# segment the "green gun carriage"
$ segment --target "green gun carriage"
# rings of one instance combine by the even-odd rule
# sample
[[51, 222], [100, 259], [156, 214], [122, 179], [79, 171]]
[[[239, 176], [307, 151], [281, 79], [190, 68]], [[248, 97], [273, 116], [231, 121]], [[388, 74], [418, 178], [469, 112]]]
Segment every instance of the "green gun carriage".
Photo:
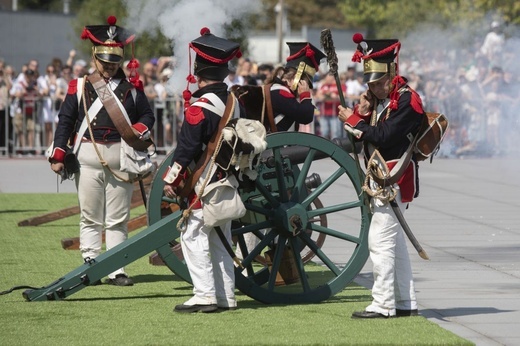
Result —
[[[315, 135], [296, 132], [273, 133], [267, 136], [268, 148], [260, 157], [256, 170], [259, 177], [251, 184], [240, 185], [239, 192], [247, 210], [246, 216], [232, 222], [233, 246], [241, 250], [243, 267], [235, 266], [236, 288], [248, 296], [263, 303], [295, 304], [320, 302], [331, 297], [345, 288], [357, 275], [363, 267], [368, 257], [367, 241], [370, 213], [361, 187], [364, 177], [355, 160], [349, 153], [353, 148], [346, 139], [331, 141]], [[148, 227], [121, 244], [86, 262], [74, 270], [44, 287], [23, 292], [24, 298], [28, 301], [61, 300], [88, 286], [111, 272], [155, 251], [165, 264], [173, 273], [187, 282], [191, 282], [188, 270], [179, 250], [179, 231], [176, 226], [183, 212], [169, 208], [171, 202], [163, 196], [164, 183], [161, 178], [171, 160], [172, 151], [160, 165], [152, 182], [147, 201]], [[246, 238], [255, 239], [253, 247], [246, 245]]]

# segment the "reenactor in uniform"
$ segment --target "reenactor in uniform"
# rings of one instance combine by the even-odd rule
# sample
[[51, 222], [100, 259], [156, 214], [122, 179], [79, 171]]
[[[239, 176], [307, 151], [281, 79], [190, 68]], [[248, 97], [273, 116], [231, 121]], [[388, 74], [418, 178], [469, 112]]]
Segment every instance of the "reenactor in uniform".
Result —
[[[339, 119], [345, 123], [345, 129], [358, 139], [364, 142], [364, 152], [369, 166], [374, 152], [378, 151], [384, 162], [379, 161], [380, 168], [386, 165], [390, 171], [405, 154], [422, 123], [425, 115], [419, 95], [406, 84], [406, 80], [399, 75], [397, 60], [401, 44], [397, 39], [383, 40], [365, 40], [361, 34], [354, 34], [354, 42], [359, 44], [352, 61], [363, 62], [364, 72], [364, 81], [370, 89], [361, 95], [360, 103], [352, 109], [339, 106]], [[380, 188], [389, 193], [371, 198], [372, 217], [369, 232], [368, 243], [373, 269], [374, 284], [372, 290], [373, 302], [363, 311], [353, 313], [352, 318], [384, 318], [398, 316], [415, 316], [418, 312], [411, 266], [406, 244], [405, 233], [388, 198], [392, 194], [399, 210], [403, 213], [418, 191], [417, 161], [412, 158], [407, 164], [403, 163], [404, 172], [393, 186], [379, 186], [372, 180], [369, 187], [374, 193]]]
[[[164, 193], [168, 198], [176, 196], [179, 188], [189, 176], [189, 171], [202, 155], [204, 148], [217, 130], [229, 96], [228, 87], [223, 81], [229, 73], [228, 63], [231, 59], [241, 56], [239, 44], [213, 35], [208, 28], [202, 28], [200, 37], [191, 42], [190, 46], [196, 53], [193, 76], [188, 76], [188, 80], [196, 81], [199, 89], [192, 94], [188, 89], [182, 94], [186, 102], [193, 97], [198, 100], [186, 106], [184, 120], [178, 138], [178, 144], [172, 158], [171, 165], [163, 177], [165, 182]], [[234, 262], [214, 228], [205, 226], [201, 203], [193, 189], [187, 198], [191, 209], [186, 228], [181, 234], [182, 252], [193, 283], [193, 297], [182, 304], [175, 306], [174, 311], [183, 313], [200, 312], [208, 313], [223, 309], [236, 309], [237, 304], [234, 291], [235, 287]], [[209, 179], [210, 184], [226, 177], [226, 173], [221, 168], [217, 168]], [[221, 229], [227, 241], [231, 244], [231, 222], [227, 222]], [[242, 109], [240, 116], [244, 116]]]
[[311, 94], [313, 78], [318, 71], [320, 62], [326, 55], [311, 44], [307, 42], [286, 42], [290, 50], [290, 55], [286, 60], [286, 66], [277, 69], [271, 82], [271, 100], [276, 126], [278, 131], [298, 130], [298, 124], [309, 124], [313, 121], [315, 109], [312, 99]]
[[[138, 137], [146, 139], [155, 122], [154, 114], [142, 89], [136, 69], [139, 63], [132, 58], [134, 73], [128, 81], [121, 67], [124, 57], [124, 46], [131, 43], [135, 36], [123, 28], [116, 25], [116, 17], [110, 16], [106, 25], [85, 26], [81, 38], [88, 39], [93, 43], [92, 54], [95, 70], [91, 75], [71, 80], [58, 116], [59, 120], [55, 131], [52, 152], [49, 157], [52, 170], [58, 174], [63, 174], [65, 167], [64, 162], [69, 146], [73, 146], [79, 165], [79, 170], [75, 175], [80, 211], [80, 250], [84, 261], [94, 260], [101, 252], [103, 229], [106, 234], [106, 250], [110, 249], [127, 239], [127, 223], [130, 217], [130, 204], [134, 188], [131, 179], [131, 174], [119, 171], [120, 165], [120, 151], [122, 138], [103, 104], [97, 101], [99, 97], [91, 81], [95, 77], [106, 83], [126, 112], [133, 132]], [[133, 280], [121, 268], [108, 275], [107, 283], [119, 286], [133, 286]], [[91, 124], [87, 123], [86, 111]]]

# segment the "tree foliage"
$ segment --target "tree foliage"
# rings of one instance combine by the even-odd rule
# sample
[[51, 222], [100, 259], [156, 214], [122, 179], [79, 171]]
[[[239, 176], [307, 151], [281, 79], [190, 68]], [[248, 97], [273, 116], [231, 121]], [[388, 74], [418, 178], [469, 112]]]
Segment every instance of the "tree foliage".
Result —
[[[300, 30], [302, 26], [309, 26], [333, 28], [346, 28], [348, 23], [340, 13], [338, 5], [342, 0], [284, 0], [284, 6], [287, 12], [287, 18], [290, 24], [291, 30]], [[272, 30], [276, 27], [277, 13], [274, 8], [280, 0], [262, 0], [263, 6], [263, 11], [253, 18], [252, 25], [256, 30]]]
[[[453, 40], [462, 44], [473, 44], [468, 38], [468, 32], [475, 37], [480, 36], [490, 28], [484, 24], [494, 20], [499, 20], [511, 26], [520, 24], [520, 2], [508, 0], [417, 0], [413, 1], [405, 0], [283, 0], [291, 30], [300, 30], [304, 25], [326, 28], [362, 28], [366, 37], [403, 37], [425, 27], [433, 27], [440, 30], [450, 30]], [[122, 0], [70, 0], [70, 11], [78, 17], [73, 27], [79, 38], [83, 26], [90, 24], [105, 23], [107, 16], [115, 13], [119, 19], [118, 25], [125, 26], [126, 10]], [[258, 30], [275, 30], [277, 15], [275, 7], [281, 0], [262, 0], [262, 11], [246, 16], [241, 20], [235, 20], [225, 26], [227, 36], [241, 43], [245, 54], [247, 51], [247, 31], [251, 29]], [[153, 32], [140, 33], [136, 40], [136, 57], [144, 57], [170, 55], [172, 51], [171, 42], [157, 29]], [[19, 0], [19, 9], [25, 9], [58, 12], [63, 10], [63, 0]], [[78, 48], [82, 53], [90, 55], [91, 44], [78, 42]]]
[[390, 0], [386, 1], [374, 0], [340, 0], [339, 7], [347, 22], [359, 27], [365, 27], [367, 37], [401, 37], [411, 33], [418, 28], [426, 26], [432, 26], [442, 30], [455, 29], [451, 32], [460, 31], [466, 33], [480, 34], [488, 30], [489, 26], [481, 24], [487, 23], [494, 19], [511, 24], [520, 24], [520, 2], [511, 1], [475, 0], [440, 0], [436, 1], [424, 0], [409, 1], [405, 0]]

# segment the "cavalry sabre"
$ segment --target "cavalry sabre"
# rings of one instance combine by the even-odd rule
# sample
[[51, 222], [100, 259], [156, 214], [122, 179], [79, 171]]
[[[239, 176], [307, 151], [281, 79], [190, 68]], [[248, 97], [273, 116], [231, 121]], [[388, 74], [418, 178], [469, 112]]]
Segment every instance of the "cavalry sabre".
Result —
[[401, 211], [396, 201], [393, 200], [389, 202], [398, 220], [407, 236], [414, 247], [418, 253], [420, 257], [426, 260], [430, 260], [427, 254], [418, 241], [412, 232]]

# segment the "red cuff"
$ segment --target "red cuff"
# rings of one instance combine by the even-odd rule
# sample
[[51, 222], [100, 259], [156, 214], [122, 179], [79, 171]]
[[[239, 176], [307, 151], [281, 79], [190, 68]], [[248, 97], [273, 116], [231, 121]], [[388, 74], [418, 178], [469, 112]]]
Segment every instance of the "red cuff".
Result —
[[[183, 170], [185, 171], [183, 172], [178, 173], [177, 177], [173, 180], [173, 182], [169, 184], [170, 186], [175, 187], [179, 186], [179, 184], [187, 178], [188, 174], [187, 175], [187, 170]], [[168, 167], [168, 168], [165, 172], [162, 177], [163, 181], [169, 175], [172, 168], [170, 167]], [[166, 181], [165, 183], [168, 185], [168, 184]]]
[[365, 121], [362, 117], [355, 113], [349, 117], [345, 122], [345, 123], [354, 128], [362, 121]]
[[142, 123], [137, 123], [132, 125], [132, 127], [140, 133], [140, 135], [142, 135], [146, 132], [148, 131], [148, 127]]
[[306, 99], [311, 99], [311, 95], [310, 91], [305, 91], [307, 92], [303, 92], [300, 94], [299, 95], [300, 102]]
[[305, 91], [300, 94], [300, 102], [302, 102], [304, 100], [311, 99], [311, 92], [309, 91]]
[[63, 163], [64, 161], [65, 156], [66, 152], [62, 149], [58, 147], [55, 147], [53, 150], [51, 155], [49, 156], [48, 161], [52, 163], [53, 162], [59, 162]]
[[372, 114], [372, 112], [368, 112], [367, 114], [361, 115], [359, 112], [359, 104], [356, 104], [354, 108], [354, 114], [356, 115], [365, 121], [368, 122], [370, 121], [370, 118]]

